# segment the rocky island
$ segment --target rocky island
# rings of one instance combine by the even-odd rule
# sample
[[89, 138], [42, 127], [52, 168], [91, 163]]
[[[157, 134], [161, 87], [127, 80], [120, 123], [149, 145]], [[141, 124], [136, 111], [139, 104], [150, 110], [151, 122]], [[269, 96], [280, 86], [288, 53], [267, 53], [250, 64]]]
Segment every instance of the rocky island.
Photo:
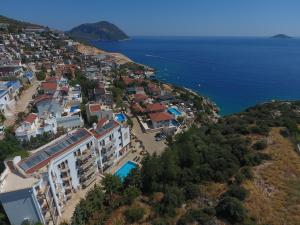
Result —
[[272, 37], [272, 38], [277, 39], [288, 39], [293, 38], [285, 34], [278, 34], [273, 36]]
[[118, 41], [125, 40], [129, 38], [128, 35], [115, 25], [109, 22], [105, 21], [99, 21], [101, 22], [92, 23], [88, 23], [82, 24], [74, 28], [67, 32], [69, 36], [78, 40], [87, 41]]

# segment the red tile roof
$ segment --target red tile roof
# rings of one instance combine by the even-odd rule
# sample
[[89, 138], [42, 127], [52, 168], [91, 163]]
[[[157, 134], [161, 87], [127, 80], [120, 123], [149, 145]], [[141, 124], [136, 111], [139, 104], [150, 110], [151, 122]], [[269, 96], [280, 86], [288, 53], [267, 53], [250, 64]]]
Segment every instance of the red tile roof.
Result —
[[29, 115], [25, 117], [24, 122], [26, 122], [32, 124], [35, 120], [37, 117], [37, 115], [33, 113], [29, 114]]
[[132, 103], [131, 107], [134, 112], [139, 113], [143, 113], [144, 111], [144, 109], [139, 105], [141, 104], [136, 103]]
[[126, 86], [127, 85], [128, 85], [134, 82], [134, 79], [131, 78], [127, 76], [123, 76], [122, 79]]
[[166, 106], [160, 103], [155, 103], [153, 104], [147, 104], [146, 107], [146, 111], [149, 112], [157, 112], [166, 110]]
[[160, 112], [156, 113], [153, 113], [149, 114], [149, 116], [152, 122], [153, 121], [158, 122], [163, 121], [167, 121], [173, 119], [171, 115], [165, 112]]
[[99, 112], [101, 109], [101, 105], [99, 104], [90, 104], [89, 107], [90, 112]]
[[41, 84], [41, 88], [43, 89], [50, 90], [56, 90], [57, 88], [57, 84], [54, 82], [44, 82]]
[[134, 96], [134, 100], [137, 102], [143, 101], [149, 98], [148, 97], [148, 96], [141, 94], [135, 94]]

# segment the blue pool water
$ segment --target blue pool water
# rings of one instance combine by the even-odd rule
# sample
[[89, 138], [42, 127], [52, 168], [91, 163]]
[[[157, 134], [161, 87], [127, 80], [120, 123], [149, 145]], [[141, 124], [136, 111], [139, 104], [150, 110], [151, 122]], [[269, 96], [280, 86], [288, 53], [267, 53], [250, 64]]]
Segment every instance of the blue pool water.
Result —
[[180, 111], [175, 108], [169, 108], [168, 111], [169, 113], [174, 115], [177, 116], [181, 116], [182, 114]]
[[300, 38], [284, 39], [274, 39], [267, 37], [133, 37], [131, 40], [119, 42], [93, 42], [92, 44], [107, 51], [120, 52], [125, 54], [133, 60], [150, 66], [157, 69], [156, 73], [156, 77], [160, 80], [189, 88], [214, 100], [221, 109], [221, 114], [226, 115], [232, 113], [241, 111], [248, 107], [264, 101], [269, 101], [273, 99], [300, 99], [300, 93], [299, 89], [300, 85]]
[[80, 106], [72, 106], [70, 109], [71, 114], [72, 113], [80, 109]]
[[131, 170], [137, 167], [137, 166], [134, 162], [130, 161], [127, 161], [117, 172], [116, 171], [114, 175], [116, 175], [120, 177], [122, 179], [120, 180], [124, 180], [127, 177]]
[[124, 122], [126, 120], [126, 116], [124, 114], [120, 113], [121, 114], [117, 114], [115, 119], [119, 122]]

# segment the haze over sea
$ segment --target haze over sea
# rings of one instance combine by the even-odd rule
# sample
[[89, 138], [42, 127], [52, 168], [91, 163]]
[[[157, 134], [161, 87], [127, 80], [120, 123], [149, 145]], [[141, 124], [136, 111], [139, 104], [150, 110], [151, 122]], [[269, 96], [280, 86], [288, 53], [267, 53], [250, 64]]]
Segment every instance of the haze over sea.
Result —
[[126, 55], [135, 61], [157, 69], [156, 75], [159, 80], [186, 87], [208, 97], [215, 102], [220, 107], [222, 116], [236, 112], [239, 112], [250, 106], [263, 102], [275, 99], [286, 100], [291, 100], [300, 99], [300, 39], [275, 39], [264, 37], [257, 38], [219, 37], [133, 37], [131, 40], [119, 42], [93, 42], [92, 45], [108, 51], [120, 52]]

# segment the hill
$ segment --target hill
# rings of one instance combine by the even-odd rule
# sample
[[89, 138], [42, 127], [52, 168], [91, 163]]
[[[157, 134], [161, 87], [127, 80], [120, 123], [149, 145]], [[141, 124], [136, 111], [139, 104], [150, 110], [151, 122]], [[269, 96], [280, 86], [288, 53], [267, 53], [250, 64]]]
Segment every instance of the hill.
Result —
[[10, 27], [16, 28], [20, 29], [28, 27], [42, 27], [41, 25], [33, 24], [31, 23], [18, 20], [12, 19], [8, 17], [1, 15], [0, 16], [0, 23], [9, 24]]
[[168, 148], [160, 155], [147, 156], [143, 161], [141, 169], [132, 171], [123, 183], [111, 175], [104, 177], [103, 188], [99, 186], [88, 194], [86, 200], [81, 201], [74, 213], [72, 225], [79, 224], [95, 225], [101, 218], [104, 224], [159, 224], [166, 225], [207, 224], [272, 225], [286, 224], [293, 225], [300, 224], [300, 218], [298, 214], [300, 203], [299, 191], [300, 183], [300, 157], [296, 150], [296, 145], [300, 139], [300, 131], [298, 127], [300, 123], [300, 101], [295, 102], [274, 102], [262, 104], [248, 109], [244, 112], [221, 118], [217, 124], [204, 124], [200, 127], [194, 127], [168, 140]]
[[106, 21], [101, 21], [99, 22], [82, 24], [74, 28], [67, 32], [70, 37], [80, 40], [85, 41], [101, 40], [102, 41], [115, 41], [124, 40], [129, 38], [122, 30], [115, 25]]
[[287, 35], [283, 34], [279, 34], [272, 36], [272, 38], [281, 39], [290, 39], [291, 37]]

